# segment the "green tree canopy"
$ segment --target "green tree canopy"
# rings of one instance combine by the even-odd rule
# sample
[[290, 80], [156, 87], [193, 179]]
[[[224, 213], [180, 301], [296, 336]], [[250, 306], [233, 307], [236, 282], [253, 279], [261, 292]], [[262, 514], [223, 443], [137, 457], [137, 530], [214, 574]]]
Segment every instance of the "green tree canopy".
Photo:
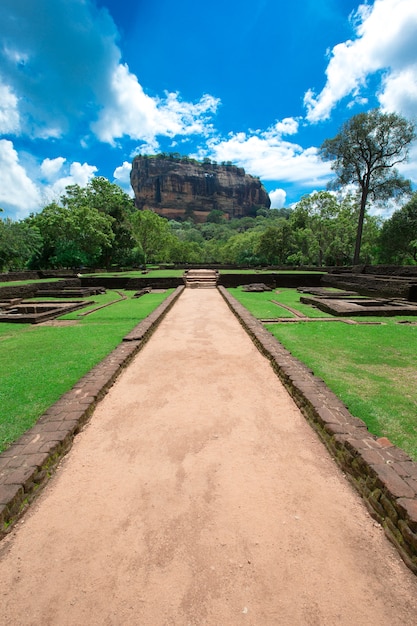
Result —
[[414, 125], [395, 113], [382, 113], [378, 108], [366, 113], [361, 113], [348, 120], [334, 138], [325, 140], [320, 148], [321, 158], [332, 161], [332, 169], [337, 174], [333, 184], [335, 188], [351, 184], [357, 185], [360, 193], [360, 203], [354, 256], [353, 261], [355, 265], [359, 262], [364, 219], [368, 198], [375, 201], [387, 199], [411, 190], [410, 183], [399, 174], [395, 166], [407, 160], [409, 145], [415, 137]]
[[39, 228], [43, 241], [43, 250], [37, 261], [37, 265], [47, 267], [75, 267], [84, 265], [91, 266], [96, 266], [106, 249], [111, 247], [114, 240], [114, 234], [112, 228], [113, 218], [87, 206], [80, 205], [64, 207], [55, 203], [51, 203], [39, 213], [28, 218], [28, 223]]
[[379, 240], [380, 248], [380, 258], [382, 262], [395, 263], [404, 263], [417, 262], [417, 193], [415, 193], [407, 204], [392, 214], [391, 218], [385, 221], [382, 227]]
[[169, 249], [172, 242], [172, 235], [169, 222], [152, 211], [148, 210], [137, 211], [131, 216], [130, 221], [132, 230], [132, 234], [137, 244], [139, 245], [142, 252], [145, 265], [151, 261], [159, 261], [167, 260], [169, 256]]
[[71, 209], [83, 206], [94, 209], [113, 218], [112, 225], [114, 236], [112, 246], [104, 248], [105, 256], [102, 263], [107, 266], [113, 263], [124, 264], [128, 258], [134, 243], [131, 233], [130, 222], [130, 217], [134, 210], [134, 202], [117, 184], [112, 183], [103, 177], [95, 177], [84, 187], [73, 185], [67, 187], [65, 193], [61, 198], [62, 205]]
[[254, 251], [262, 263], [266, 263], [272, 265], [281, 265], [286, 263], [291, 250], [292, 231], [289, 222], [284, 217], [279, 220], [275, 220], [273, 226], [269, 226], [260, 234], [259, 239], [255, 247]]
[[32, 256], [40, 251], [42, 246], [42, 239], [39, 231], [36, 227], [24, 222], [14, 222], [9, 217], [4, 220], [0, 220], [0, 271], [7, 271], [13, 269], [24, 269]]
[[223, 211], [217, 209], [213, 209], [208, 215], [205, 222], [209, 223], [222, 224], [225, 220], [225, 215]]

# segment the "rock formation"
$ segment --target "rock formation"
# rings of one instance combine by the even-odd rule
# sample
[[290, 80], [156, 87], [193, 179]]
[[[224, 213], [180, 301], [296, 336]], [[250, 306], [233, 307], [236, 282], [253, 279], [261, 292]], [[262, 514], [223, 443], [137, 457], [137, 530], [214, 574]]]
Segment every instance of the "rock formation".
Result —
[[135, 194], [135, 204], [138, 209], [149, 209], [169, 219], [186, 219], [191, 216], [196, 222], [204, 222], [211, 211], [216, 210], [222, 211], [227, 218], [242, 217], [255, 214], [257, 208], [262, 207], [270, 208], [270, 200], [268, 194], [259, 179], [245, 173], [244, 169], [230, 164], [220, 165], [206, 161], [202, 163], [186, 157], [167, 155], [158, 155], [154, 156], [136, 156], [133, 161], [131, 175], [131, 184]]

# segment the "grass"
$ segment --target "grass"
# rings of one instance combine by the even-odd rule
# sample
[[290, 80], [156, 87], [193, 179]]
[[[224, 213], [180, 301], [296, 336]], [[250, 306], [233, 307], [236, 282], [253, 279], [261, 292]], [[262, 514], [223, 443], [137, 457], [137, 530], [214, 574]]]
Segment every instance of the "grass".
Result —
[[30, 280], [8, 281], [4, 281], [0, 282], [0, 287], [7, 287], [25, 285], [29, 284], [42, 283], [40, 284], [45, 283], [45, 280], [49, 283], [53, 282], [57, 282], [63, 278], [50, 278], [46, 279], [32, 279]]
[[[352, 414], [362, 419], [372, 433], [378, 436], [385, 436], [408, 453], [413, 459], [417, 460], [417, 370], [415, 362], [417, 350], [417, 324], [398, 324], [399, 321], [407, 320], [416, 322], [417, 318], [397, 317], [355, 317], [356, 321], [383, 322], [377, 325], [352, 325], [324, 322], [288, 324], [283, 323], [266, 324], [267, 329], [296, 357], [312, 369], [315, 375], [323, 379], [329, 387], [343, 402]], [[257, 318], [264, 318], [265, 294], [244, 294], [238, 290], [230, 290]], [[299, 294], [294, 290], [283, 290], [273, 298], [300, 310], [309, 307], [298, 302]], [[317, 311], [310, 309], [310, 317], [316, 316]]]
[[304, 304], [300, 303], [299, 298], [300, 294], [295, 289], [284, 288], [271, 291], [261, 292], [245, 292], [241, 287], [229, 289], [230, 293], [244, 305], [253, 315], [259, 319], [272, 319], [280, 317], [287, 317], [285, 318], [295, 317], [295, 315], [283, 307], [281, 307], [272, 301], [279, 302], [298, 311], [302, 314], [308, 317], [328, 317], [328, 314]]
[[83, 276], [90, 277], [98, 278], [103, 277], [111, 277], [134, 278], [156, 278], [163, 277], [161, 278], [174, 277], [182, 277], [184, 273], [184, 270], [164, 269], [149, 269], [146, 273], [140, 270], [135, 271], [117, 272], [109, 272], [86, 274], [82, 274]]
[[[89, 309], [84, 309], [62, 316], [60, 320], [73, 320], [75, 325], [57, 326], [0, 323], [0, 370], [2, 374], [0, 381], [0, 451], [4, 449], [34, 424], [42, 413], [117, 346], [122, 341], [123, 337], [163, 301], [174, 290], [169, 290], [164, 293], [149, 293], [138, 299], [132, 299], [133, 292], [124, 292], [128, 298], [94, 312], [84, 317], [78, 317]], [[92, 297], [90, 309], [121, 298], [117, 292], [109, 290], [106, 294]]]
[[[185, 270], [183, 269], [157, 269], [149, 268], [145, 275], [141, 270], [121, 272], [108, 272], [87, 274], [87, 273], [82, 276], [95, 277], [122, 277], [135, 278], [158, 277], [183, 277]], [[254, 268], [252, 269], [242, 269], [220, 270], [220, 274], [257, 274], [261, 275], [270, 274], [322, 274], [326, 272], [320, 270], [311, 272], [292, 270], [258, 270]]]
[[289, 270], [261, 270], [253, 268], [254, 269], [235, 269], [227, 270], [229, 269], [220, 270], [220, 274], [273, 274], [297, 274], [295, 275], [302, 274], [302, 275], [309, 274], [324, 274], [327, 272], [318, 270], [316, 271]]

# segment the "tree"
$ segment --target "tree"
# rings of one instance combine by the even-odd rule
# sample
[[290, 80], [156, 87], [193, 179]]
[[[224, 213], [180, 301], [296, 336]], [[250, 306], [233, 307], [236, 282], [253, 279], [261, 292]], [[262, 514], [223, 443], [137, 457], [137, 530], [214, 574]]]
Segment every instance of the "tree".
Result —
[[43, 241], [43, 250], [34, 264], [45, 267], [75, 267], [83, 265], [96, 266], [107, 248], [111, 248], [114, 238], [112, 228], [113, 218], [87, 206], [62, 207], [55, 203], [51, 203], [39, 213], [28, 218], [28, 223], [39, 228]]
[[253, 229], [245, 232], [234, 235], [226, 242], [218, 248], [219, 258], [215, 260], [225, 263], [231, 263], [243, 266], [252, 266], [260, 264], [260, 260], [255, 251], [258, 244], [261, 233]]
[[223, 211], [217, 209], [213, 209], [208, 215], [205, 222], [209, 223], [222, 224], [225, 220], [225, 215]]
[[130, 217], [133, 237], [142, 250], [145, 265], [151, 260], [164, 260], [163, 256], [169, 257], [169, 248], [173, 238], [168, 221], [150, 210], [142, 210], [135, 213]]
[[4, 220], [0, 220], [0, 271], [6, 271], [12, 269], [22, 269], [26, 267], [31, 257], [41, 249], [42, 245], [42, 239], [38, 229], [24, 222], [18, 222], [12, 221], [9, 217]]
[[132, 237], [129, 218], [134, 210], [133, 200], [116, 184], [112, 183], [104, 177], [95, 177], [84, 187], [73, 185], [68, 186], [65, 193], [61, 198], [62, 205], [72, 209], [83, 206], [87, 206], [113, 218], [112, 225], [114, 237], [112, 246], [103, 249], [105, 256], [102, 260], [104, 265], [108, 267], [113, 263], [124, 264], [129, 256], [134, 244]]
[[395, 263], [404, 263], [417, 262], [417, 193], [415, 193], [407, 204], [392, 214], [391, 218], [385, 221], [382, 227], [379, 240], [380, 248], [380, 259], [382, 262]]
[[407, 160], [409, 145], [415, 137], [414, 125], [395, 113], [382, 113], [378, 108], [365, 113], [361, 113], [353, 117], [344, 124], [336, 137], [324, 141], [320, 149], [321, 159], [333, 161], [332, 168], [337, 177], [331, 185], [336, 188], [350, 184], [359, 185], [360, 201], [355, 248], [353, 263], [359, 264], [364, 219], [368, 198], [376, 201], [390, 198], [411, 191], [411, 184], [399, 174], [395, 166]]
[[260, 236], [254, 251], [256, 255], [260, 258], [261, 262], [265, 262], [271, 265], [281, 265], [286, 263], [291, 249], [291, 227], [287, 219], [282, 218], [273, 226], [269, 226]]

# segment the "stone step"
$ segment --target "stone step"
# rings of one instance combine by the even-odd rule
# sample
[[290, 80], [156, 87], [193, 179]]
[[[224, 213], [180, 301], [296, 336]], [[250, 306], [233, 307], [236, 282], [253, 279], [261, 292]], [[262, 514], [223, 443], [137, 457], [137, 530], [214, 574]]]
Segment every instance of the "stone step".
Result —
[[217, 284], [218, 273], [214, 270], [196, 269], [192, 269], [185, 272], [184, 276], [184, 280], [186, 287], [195, 288], [216, 288]]

